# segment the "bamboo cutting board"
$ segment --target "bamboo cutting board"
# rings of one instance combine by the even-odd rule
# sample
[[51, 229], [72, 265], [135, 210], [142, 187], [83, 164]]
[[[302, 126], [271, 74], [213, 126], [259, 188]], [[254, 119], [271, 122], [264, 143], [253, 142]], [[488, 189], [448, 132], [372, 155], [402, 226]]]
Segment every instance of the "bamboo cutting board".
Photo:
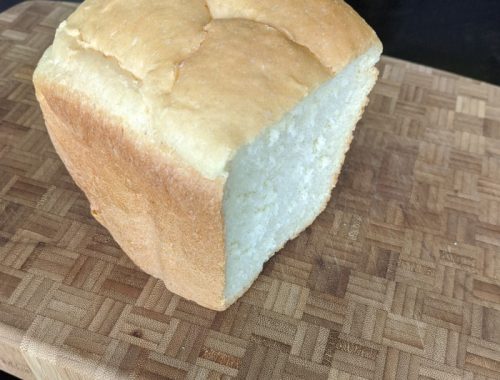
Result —
[[207, 310], [168, 292], [160, 282], [137, 269], [100, 225], [91, 217], [86, 199], [72, 181], [50, 143], [33, 91], [31, 76], [38, 58], [51, 41], [56, 27], [75, 7], [71, 4], [44, 2], [24, 3], [0, 15], [0, 368], [24, 378], [64, 379], [105, 378], [151, 379], [279, 378], [288, 379], [500, 379], [500, 88], [451, 74], [385, 57], [379, 65], [381, 75], [358, 129], [331, 202], [315, 223], [266, 264], [263, 274], [241, 300], [222, 314]]

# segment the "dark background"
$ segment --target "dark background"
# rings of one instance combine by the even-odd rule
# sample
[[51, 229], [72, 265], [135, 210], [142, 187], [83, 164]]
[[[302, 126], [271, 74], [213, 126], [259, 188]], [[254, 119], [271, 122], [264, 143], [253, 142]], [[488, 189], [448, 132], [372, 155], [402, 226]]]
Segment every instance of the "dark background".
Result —
[[[446, 70], [477, 79], [500, 85], [500, 0], [346, 0], [353, 8], [357, 10], [376, 31], [384, 44], [384, 54]], [[0, 0], [0, 12], [20, 2], [16, 0]], [[0, 377], [4, 375], [0, 370]]]
[[[353, 8], [357, 10], [378, 33], [384, 45], [384, 54], [434, 67], [500, 85], [500, 0], [346, 0]], [[19, 0], [0, 0], [0, 11], [20, 2]]]
[[346, 0], [353, 8], [357, 10], [376, 31], [384, 44], [384, 54], [442, 69], [500, 85], [500, 0]]

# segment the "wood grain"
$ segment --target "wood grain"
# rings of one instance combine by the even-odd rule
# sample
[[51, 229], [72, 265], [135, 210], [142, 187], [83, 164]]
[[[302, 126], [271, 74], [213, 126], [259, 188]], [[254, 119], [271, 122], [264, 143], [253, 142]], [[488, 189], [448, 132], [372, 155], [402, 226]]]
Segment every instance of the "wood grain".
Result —
[[90, 214], [87, 201], [68, 175], [49, 141], [33, 91], [31, 75], [39, 57], [51, 41], [56, 26], [74, 9], [72, 4], [31, 1], [0, 14], [0, 368], [26, 378], [75, 379], [93, 378], [182, 379], [246, 378], [329, 379], [500, 379], [500, 88], [433, 69], [385, 57], [379, 65], [381, 75], [356, 134], [331, 202], [315, 223], [268, 262], [263, 273], [243, 298], [225, 312], [218, 313], [202, 308], [167, 291], [161, 282], [139, 271]]

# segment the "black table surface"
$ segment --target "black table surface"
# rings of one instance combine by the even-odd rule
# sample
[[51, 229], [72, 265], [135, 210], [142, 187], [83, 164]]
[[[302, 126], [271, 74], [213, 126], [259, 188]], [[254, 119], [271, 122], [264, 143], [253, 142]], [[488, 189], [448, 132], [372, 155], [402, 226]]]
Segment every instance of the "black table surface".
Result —
[[[384, 54], [453, 72], [462, 75], [500, 85], [500, 0], [346, 0], [353, 8], [357, 10], [378, 33], [384, 45]], [[0, 0], [0, 12], [20, 2], [20, 0]]]

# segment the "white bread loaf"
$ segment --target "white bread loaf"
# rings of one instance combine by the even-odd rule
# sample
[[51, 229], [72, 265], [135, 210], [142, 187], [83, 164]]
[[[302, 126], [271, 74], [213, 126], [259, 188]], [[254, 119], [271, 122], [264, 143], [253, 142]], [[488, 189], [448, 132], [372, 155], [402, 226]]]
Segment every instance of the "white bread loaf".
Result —
[[163, 281], [170, 290], [211, 309], [224, 310], [248, 289], [272, 254], [307, 227], [325, 207], [338, 176], [355, 127], [378, 73], [374, 67], [383, 49], [374, 31], [342, 0], [87, 0], [58, 28], [53, 45], [43, 55], [34, 76], [36, 91], [53, 144], [72, 176], [90, 200], [92, 213], [140, 268]]

